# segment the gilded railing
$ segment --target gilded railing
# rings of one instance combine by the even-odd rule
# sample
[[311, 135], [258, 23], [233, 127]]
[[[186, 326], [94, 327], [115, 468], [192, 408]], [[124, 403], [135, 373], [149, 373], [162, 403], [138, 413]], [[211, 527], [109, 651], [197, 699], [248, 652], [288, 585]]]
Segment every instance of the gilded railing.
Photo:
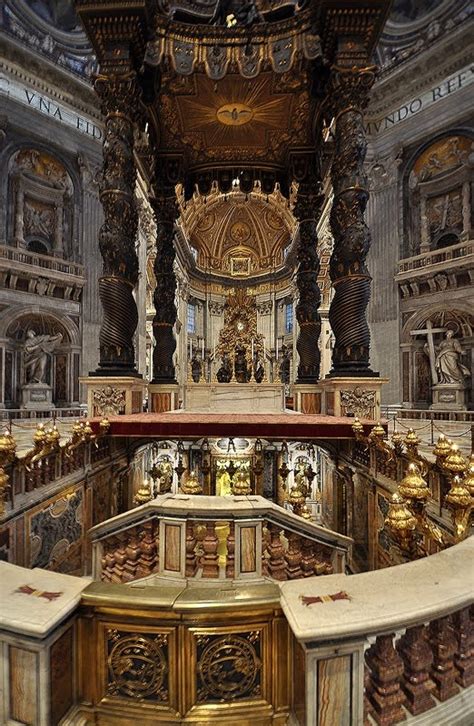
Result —
[[96, 526], [90, 530], [93, 547], [93, 569], [95, 578], [105, 582], [126, 583], [152, 575], [171, 578], [234, 579], [257, 579], [266, 577], [276, 580], [286, 580], [344, 571], [345, 561], [352, 539], [307, 521], [259, 496], [215, 497], [165, 494], [140, 507]]

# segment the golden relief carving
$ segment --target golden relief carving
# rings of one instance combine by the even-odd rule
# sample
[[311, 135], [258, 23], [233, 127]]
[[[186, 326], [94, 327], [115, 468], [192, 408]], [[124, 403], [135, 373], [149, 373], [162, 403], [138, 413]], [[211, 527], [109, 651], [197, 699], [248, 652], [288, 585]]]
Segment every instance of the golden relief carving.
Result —
[[260, 655], [261, 643], [261, 634], [257, 631], [247, 633], [227, 634], [218, 636], [201, 634], [196, 636], [197, 654], [197, 702], [202, 702], [257, 698], [261, 696], [261, 675], [262, 663]]
[[452, 170], [467, 162], [469, 155], [473, 153], [474, 149], [474, 145], [471, 139], [463, 136], [452, 136], [438, 141], [431, 145], [423, 152], [420, 155], [416, 161], [412, 173], [412, 181], [419, 181], [423, 182], [427, 181]]
[[307, 88], [296, 92], [281, 85], [277, 92], [273, 73], [263, 73], [250, 84], [239, 75], [231, 74], [220, 80], [216, 92], [215, 82], [203, 73], [196, 73], [185, 87], [187, 93], [176, 93], [172, 75], [163, 79], [163, 91], [160, 97], [160, 118], [162, 122], [162, 146], [169, 149], [187, 147], [193, 161], [214, 160], [225, 161], [264, 158], [277, 161], [288, 145], [305, 145], [310, 143], [310, 125], [308, 119], [310, 101]]
[[107, 692], [110, 695], [134, 699], [167, 702], [169, 698], [168, 685], [167, 640], [168, 636], [164, 634], [147, 634], [124, 632], [114, 629], [107, 630], [108, 673]]

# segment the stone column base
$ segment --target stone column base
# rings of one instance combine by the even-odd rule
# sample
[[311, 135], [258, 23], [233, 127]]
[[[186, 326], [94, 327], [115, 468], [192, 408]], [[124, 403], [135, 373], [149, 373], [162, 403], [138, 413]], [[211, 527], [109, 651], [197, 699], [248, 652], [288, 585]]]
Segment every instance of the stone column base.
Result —
[[154, 413], [159, 413], [176, 410], [179, 408], [179, 385], [175, 384], [156, 384], [150, 383], [148, 386], [149, 399], [148, 410]]
[[430, 407], [431, 410], [466, 410], [465, 399], [466, 392], [463, 383], [441, 383], [433, 386], [432, 388], [433, 402]]
[[390, 379], [377, 377], [370, 378], [362, 377], [329, 377], [320, 382], [323, 389], [323, 414], [338, 416], [351, 416], [378, 421], [381, 416], [380, 410], [381, 386]]
[[323, 388], [318, 384], [301, 384], [295, 383], [292, 387], [294, 402], [294, 410], [306, 414], [322, 414], [322, 408]]
[[142, 378], [121, 376], [90, 376], [80, 378], [80, 382], [87, 387], [87, 401], [88, 413], [89, 417], [103, 416], [124, 415], [143, 412], [143, 402], [146, 383]]

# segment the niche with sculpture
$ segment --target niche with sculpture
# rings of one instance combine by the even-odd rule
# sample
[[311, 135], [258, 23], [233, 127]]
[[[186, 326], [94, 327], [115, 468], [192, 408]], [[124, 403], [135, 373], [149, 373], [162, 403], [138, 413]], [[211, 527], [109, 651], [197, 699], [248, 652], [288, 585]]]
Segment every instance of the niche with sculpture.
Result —
[[72, 259], [73, 255], [74, 218], [73, 187], [71, 178], [64, 165], [49, 153], [32, 148], [22, 148], [12, 156], [9, 166], [10, 213], [9, 224], [9, 242], [36, 254], [48, 255]]
[[474, 141], [469, 137], [457, 134], [445, 137], [431, 144], [416, 157], [408, 177], [408, 186], [405, 236], [407, 241], [405, 255], [412, 256], [452, 246], [470, 238], [472, 230], [472, 189], [474, 162]]
[[8, 407], [37, 410], [68, 406], [79, 401], [78, 377], [80, 372], [80, 347], [77, 341], [72, 340], [68, 327], [52, 316], [40, 314], [28, 314], [15, 319], [9, 325], [6, 331], [6, 341], [3, 353], [5, 360], [4, 387], [2, 392], [4, 404]]

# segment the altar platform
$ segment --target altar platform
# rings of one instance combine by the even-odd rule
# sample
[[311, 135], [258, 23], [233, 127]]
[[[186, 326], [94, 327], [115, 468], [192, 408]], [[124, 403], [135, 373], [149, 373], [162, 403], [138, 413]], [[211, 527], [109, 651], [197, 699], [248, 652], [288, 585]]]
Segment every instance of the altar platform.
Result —
[[235, 382], [225, 383], [213, 383], [209, 384], [200, 382], [196, 384], [190, 383], [185, 386], [184, 393], [184, 408], [190, 412], [211, 412], [274, 413], [285, 412], [285, 399], [284, 386], [280, 383], [239, 383]]
[[[174, 411], [163, 413], [142, 413], [109, 417], [110, 424], [109, 435], [117, 437], [130, 437], [176, 439], [191, 439], [221, 437], [247, 437], [266, 438], [270, 440], [279, 440], [354, 439], [352, 427], [355, 418], [320, 415], [309, 415], [290, 412], [278, 413], [202, 413], [183, 411]], [[364, 433], [368, 434], [375, 422], [363, 419]], [[98, 433], [100, 418], [90, 420], [93, 430]]]

